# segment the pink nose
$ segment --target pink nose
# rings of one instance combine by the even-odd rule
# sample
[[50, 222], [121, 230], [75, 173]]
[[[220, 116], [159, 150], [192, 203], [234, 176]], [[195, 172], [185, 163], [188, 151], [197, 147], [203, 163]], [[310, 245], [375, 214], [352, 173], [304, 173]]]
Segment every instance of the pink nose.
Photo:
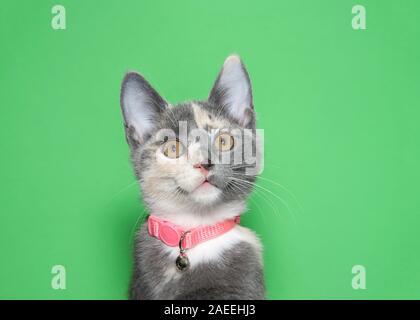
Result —
[[208, 173], [208, 169], [203, 166], [203, 164], [199, 163], [194, 165], [193, 166], [193, 167], [200, 170], [203, 175], [207, 177]]

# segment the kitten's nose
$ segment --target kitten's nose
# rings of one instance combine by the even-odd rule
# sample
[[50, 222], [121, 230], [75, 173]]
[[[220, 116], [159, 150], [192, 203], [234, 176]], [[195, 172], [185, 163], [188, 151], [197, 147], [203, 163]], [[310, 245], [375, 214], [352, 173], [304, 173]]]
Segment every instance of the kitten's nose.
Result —
[[206, 177], [208, 175], [209, 170], [213, 165], [210, 161], [210, 160], [206, 163], [199, 163], [194, 165], [193, 167], [200, 170]]

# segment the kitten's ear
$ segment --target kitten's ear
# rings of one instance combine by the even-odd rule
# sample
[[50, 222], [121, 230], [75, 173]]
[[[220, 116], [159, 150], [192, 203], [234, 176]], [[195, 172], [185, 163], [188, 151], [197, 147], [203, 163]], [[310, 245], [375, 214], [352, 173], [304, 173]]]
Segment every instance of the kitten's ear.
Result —
[[239, 56], [235, 55], [231, 55], [225, 60], [224, 64], [212, 89], [208, 100], [217, 107], [225, 109], [232, 117], [236, 119], [245, 127], [250, 128], [254, 127], [255, 122], [255, 118], [253, 106], [252, 92], [251, 83], [247, 72]]
[[139, 74], [135, 72], [128, 72], [125, 76], [122, 82], [120, 100], [125, 126], [127, 141], [132, 146], [137, 146], [145, 142], [150, 136], [155, 127], [161, 112], [166, 108], [167, 104], [145, 79]]

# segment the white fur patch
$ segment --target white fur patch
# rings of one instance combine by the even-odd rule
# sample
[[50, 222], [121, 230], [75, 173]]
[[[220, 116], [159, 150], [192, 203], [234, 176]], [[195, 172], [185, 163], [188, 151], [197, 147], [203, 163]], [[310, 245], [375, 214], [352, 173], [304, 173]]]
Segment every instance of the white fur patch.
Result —
[[[254, 232], [249, 229], [239, 225], [236, 225], [233, 229], [218, 237], [202, 243], [187, 251], [186, 253], [190, 262], [190, 268], [194, 268], [202, 263], [206, 263], [220, 260], [223, 256], [224, 252], [235, 247], [235, 246], [241, 242], [245, 242], [251, 245], [255, 249], [255, 253], [259, 256], [260, 263], [262, 264], [261, 250], [262, 246], [260, 241]], [[162, 244], [169, 253], [174, 262], [174, 266], [168, 266], [167, 275], [172, 278], [179, 274], [175, 265], [175, 261], [179, 254], [179, 249], [176, 247], [170, 247]]]
[[238, 201], [220, 205], [217, 209], [214, 210], [202, 208], [202, 212], [198, 211], [196, 207], [193, 207], [188, 204], [174, 203], [168, 203], [159, 201], [153, 204], [151, 213], [163, 219], [170, 221], [175, 224], [183, 227], [187, 229], [196, 227], [202, 225], [211, 225], [227, 219], [232, 219], [239, 214], [243, 213], [245, 210], [245, 203], [242, 201]]
[[[218, 237], [202, 243], [191, 249], [186, 252], [191, 264], [191, 269], [202, 263], [207, 263], [212, 261], [216, 261], [222, 257], [225, 251], [230, 249], [241, 242], [249, 243], [255, 250], [258, 256], [262, 265], [262, 258], [261, 254], [262, 248], [261, 242], [255, 233], [249, 229], [237, 224], [233, 229]], [[196, 212], [189, 212], [187, 208], [184, 208], [185, 212], [180, 208], [170, 208], [170, 210], [166, 215], [164, 211], [156, 211], [155, 214], [164, 219], [166, 219], [186, 229], [193, 228], [202, 225], [211, 225], [224, 220], [232, 218], [245, 211], [245, 203], [237, 201], [231, 204], [226, 204], [220, 209], [214, 212], [208, 212], [208, 214], [201, 215]], [[166, 274], [165, 282], [180, 274], [176, 268], [175, 261], [179, 253], [179, 247], [169, 247], [162, 243], [162, 247], [167, 251], [174, 262], [174, 265], [169, 265]], [[175, 209], [178, 214], [173, 214]]]
[[[262, 246], [260, 240], [254, 232], [247, 228], [237, 225], [233, 229], [218, 237], [208, 241], [204, 242], [189, 250], [186, 253], [190, 262], [190, 268], [194, 268], [203, 263], [208, 263], [214, 261], [220, 261], [226, 251], [233, 248], [241, 242], [245, 242], [251, 245], [258, 257], [261, 265], [263, 264], [262, 257]], [[154, 294], [158, 297], [165, 285], [169, 281], [178, 279], [183, 274], [176, 268], [175, 261], [179, 254], [179, 249], [176, 247], [169, 247], [162, 243], [162, 247], [169, 253], [169, 256], [173, 263], [168, 265], [159, 285], [154, 288]]]

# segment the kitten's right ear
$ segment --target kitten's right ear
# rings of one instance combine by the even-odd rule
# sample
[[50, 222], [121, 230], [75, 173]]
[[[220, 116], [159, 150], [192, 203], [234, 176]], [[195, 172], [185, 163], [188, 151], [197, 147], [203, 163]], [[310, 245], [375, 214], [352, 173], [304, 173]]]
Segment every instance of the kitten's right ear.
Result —
[[167, 104], [166, 102], [141, 75], [135, 72], [128, 72], [125, 76], [122, 82], [120, 100], [125, 126], [127, 141], [132, 146], [137, 146], [144, 143], [150, 136], [155, 127], [161, 112], [166, 108]]

